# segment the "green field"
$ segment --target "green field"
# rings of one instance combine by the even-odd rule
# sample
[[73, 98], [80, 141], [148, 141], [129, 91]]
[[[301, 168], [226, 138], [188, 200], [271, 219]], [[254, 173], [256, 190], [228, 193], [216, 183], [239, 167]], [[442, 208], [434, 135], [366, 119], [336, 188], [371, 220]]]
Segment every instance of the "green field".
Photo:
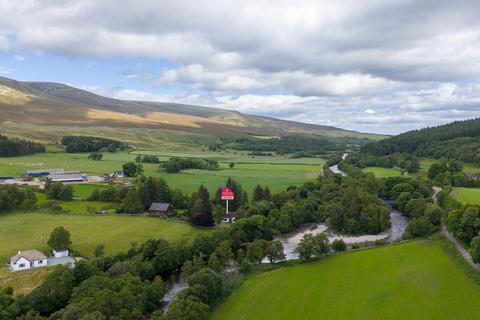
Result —
[[458, 187], [460, 188], [454, 188], [452, 192], [452, 196], [458, 201], [464, 204], [479, 205], [480, 205], [480, 188], [464, 188]]
[[[300, 185], [317, 177], [320, 173], [324, 160], [319, 158], [309, 158], [291, 159], [283, 156], [265, 157], [257, 157], [253, 158], [244, 153], [214, 153], [210, 152], [186, 153], [163, 153], [148, 151], [139, 151], [135, 154], [121, 153], [104, 153], [104, 159], [100, 161], [87, 160], [87, 154], [50, 153], [19, 157], [0, 158], [0, 175], [20, 176], [30, 169], [47, 168], [63, 168], [67, 170], [79, 170], [91, 174], [99, 174], [110, 173], [115, 170], [119, 170], [125, 162], [134, 161], [136, 154], [157, 154], [162, 161], [174, 156], [183, 157], [193, 157], [215, 159], [220, 161], [220, 170], [211, 171], [205, 170], [186, 170], [179, 173], [167, 173], [156, 164], [144, 164], [145, 175], [164, 177], [171, 187], [180, 189], [185, 193], [190, 194], [198, 189], [202, 183], [212, 192], [224, 184], [229, 176], [237, 180], [250, 194], [258, 183], [269, 186], [272, 192], [284, 190], [291, 185]], [[95, 187], [83, 185], [75, 187], [75, 196], [86, 198]], [[236, 164], [234, 169], [230, 169], [228, 163], [233, 160]], [[100, 188], [105, 186], [99, 184]]]
[[457, 319], [480, 319], [480, 288], [465, 273], [462, 266], [456, 263], [443, 249], [443, 240], [421, 240], [391, 246], [351, 252], [329, 257], [316, 262], [284, 268], [261, 274], [246, 280], [213, 315], [211, 319], [287, 320], [344, 319], [426, 319], [446, 320]]
[[367, 167], [363, 169], [363, 172], [368, 173], [372, 173], [378, 178], [383, 178], [401, 176], [401, 170], [397, 168], [393, 168], [373, 167]]
[[[433, 159], [421, 158], [420, 161], [420, 167], [419, 174], [427, 176], [428, 170], [433, 163], [439, 163], [443, 160], [439, 159]], [[464, 168], [463, 169], [464, 172], [470, 172], [480, 174], [480, 166], [473, 164], [467, 163], [463, 163]]]
[[94, 247], [99, 244], [105, 244], [107, 254], [128, 250], [131, 242], [141, 243], [148, 239], [163, 238], [171, 241], [175, 241], [184, 237], [191, 237], [200, 233], [209, 232], [208, 230], [196, 228], [186, 223], [167, 221], [158, 217], [108, 215], [104, 216], [37, 213], [10, 213], [1, 216], [0, 231], [0, 261], [5, 261], [19, 250], [37, 249], [42, 250], [43, 246], [42, 238], [44, 233], [47, 241], [50, 233], [56, 226], [63, 226], [70, 231], [73, 243], [71, 247], [82, 255], [87, 257], [92, 256]]

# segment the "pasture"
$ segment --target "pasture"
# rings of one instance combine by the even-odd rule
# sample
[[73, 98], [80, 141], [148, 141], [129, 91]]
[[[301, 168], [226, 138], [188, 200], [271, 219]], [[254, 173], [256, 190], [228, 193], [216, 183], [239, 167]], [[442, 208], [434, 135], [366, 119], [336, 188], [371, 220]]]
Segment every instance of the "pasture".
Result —
[[372, 173], [374, 174], [376, 178], [385, 178], [392, 177], [401, 176], [401, 170], [397, 168], [393, 168], [373, 167], [367, 167], [362, 170], [362, 171], [366, 173]]
[[480, 188], [467, 188], [457, 187], [459, 188], [454, 188], [451, 194], [456, 200], [463, 204], [480, 205]]
[[[143, 164], [145, 175], [163, 177], [172, 188], [177, 188], [188, 194], [195, 192], [202, 183], [212, 192], [224, 184], [227, 178], [231, 177], [238, 181], [251, 194], [256, 184], [268, 185], [273, 193], [284, 190], [291, 185], [300, 185], [317, 177], [325, 160], [318, 158], [307, 158], [293, 159], [283, 156], [261, 157], [251, 157], [244, 153], [237, 153], [227, 152], [223, 153], [203, 152], [177, 153], [162, 153], [151, 151], [139, 151], [131, 154], [122, 152], [112, 153], [105, 152], [102, 161], [95, 161], [87, 159], [88, 154], [49, 153], [18, 157], [0, 158], [0, 175], [20, 176], [30, 169], [49, 168], [63, 168], [67, 170], [78, 170], [91, 174], [99, 174], [110, 173], [115, 170], [120, 170], [123, 164], [129, 161], [134, 161], [137, 154], [157, 154], [161, 161], [173, 157], [186, 157], [214, 159], [219, 161], [220, 169], [215, 171], [201, 170], [186, 170], [179, 173], [168, 173], [157, 164]], [[87, 198], [95, 186], [79, 185], [75, 187], [75, 197]], [[228, 165], [232, 160], [236, 166], [231, 170]], [[100, 184], [99, 188], [106, 187]]]
[[149, 239], [162, 238], [171, 241], [176, 241], [185, 237], [190, 238], [198, 234], [210, 232], [209, 230], [197, 228], [185, 223], [169, 221], [156, 217], [111, 215], [100, 216], [88, 215], [53, 214], [36, 212], [34, 213], [13, 213], [1, 215], [0, 232], [0, 260], [4, 262], [19, 250], [36, 249], [41, 250], [45, 248], [43, 242], [45, 236], [45, 246], [51, 231], [58, 226], [62, 226], [71, 232], [72, 244], [71, 248], [86, 257], [92, 257], [95, 246], [99, 244], [105, 244], [106, 255], [128, 250], [132, 242], [141, 243]]
[[422, 240], [389, 246], [350, 252], [324, 258], [318, 261], [279, 269], [254, 276], [246, 280], [211, 317], [212, 320], [223, 319], [236, 320], [240, 319], [285, 320], [300, 319], [304, 320], [327, 319], [438, 319], [480, 319], [480, 289], [464, 271], [464, 266], [459, 265], [442, 247], [446, 244], [441, 240]]

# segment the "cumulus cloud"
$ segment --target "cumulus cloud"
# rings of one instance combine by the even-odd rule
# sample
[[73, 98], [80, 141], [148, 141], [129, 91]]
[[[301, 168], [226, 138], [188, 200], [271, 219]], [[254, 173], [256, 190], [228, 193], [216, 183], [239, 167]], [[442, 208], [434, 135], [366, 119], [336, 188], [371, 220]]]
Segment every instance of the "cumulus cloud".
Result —
[[[267, 0], [233, 2], [214, 0], [185, 1], [149, 0], [122, 1], [121, 6], [114, 0], [53, 1], [49, 0], [27, 1], [4, 0], [0, 2], [0, 51], [11, 48], [56, 54], [73, 58], [103, 59], [121, 56], [167, 61], [169, 65], [160, 71], [150, 70], [144, 66], [137, 66], [120, 74], [122, 78], [137, 81], [152, 90], [135, 91], [124, 89], [109, 92], [112, 96], [145, 100], [192, 101], [215, 106], [309, 122], [325, 123], [371, 131], [399, 131], [439, 122], [478, 115], [479, 106], [480, 66], [480, 3], [476, 0], [426, 0], [410, 1], [400, 0], [276, 1], [274, 5]], [[169, 95], [150, 93], [159, 88], [181, 88], [181, 93]]]

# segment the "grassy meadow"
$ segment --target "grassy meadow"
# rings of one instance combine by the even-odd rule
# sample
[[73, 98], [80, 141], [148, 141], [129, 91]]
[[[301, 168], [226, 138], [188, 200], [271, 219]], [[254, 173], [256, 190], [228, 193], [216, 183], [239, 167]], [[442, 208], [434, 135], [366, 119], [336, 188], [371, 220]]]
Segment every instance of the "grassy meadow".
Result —
[[401, 176], [401, 170], [397, 168], [393, 168], [373, 167], [367, 167], [363, 169], [363, 172], [368, 173], [372, 173], [378, 178], [385, 178], [392, 177]]
[[[123, 152], [111, 153], [104, 153], [104, 157], [100, 162], [87, 159], [88, 154], [49, 153], [18, 157], [0, 158], [0, 175], [20, 176], [30, 169], [49, 168], [63, 168], [67, 170], [78, 170], [91, 174], [99, 174], [110, 173], [115, 170], [120, 170], [125, 162], [134, 161], [137, 154], [157, 154], [161, 160], [167, 160], [171, 157], [186, 157], [214, 159], [220, 162], [220, 169], [215, 171], [201, 170], [186, 170], [179, 173], [168, 173], [156, 164], [144, 164], [144, 175], [163, 177], [171, 187], [180, 189], [185, 193], [190, 194], [198, 189], [199, 185], [203, 183], [212, 192], [224, 184], [228, 176], [236, 179], [250, 194], [258, 183], [269, 186], [272, 192], [284, 190], [291, 185], [300, 185], [307, 181], [315, 179], [320, 173], [324, 160], [319, 158], [309, 158], [291, 159], [283, 156], [261, 157], [252, 157], [244, 153], [215, 153], [211, 152], [167, 153], [140, 151], [132, 154]], [[95, 187], [88, 185], [76, 185], [75, 190], [75, 197], [87, 198]], [[232, 160], [236, 165], [232, 170], [228, 165]], [[99, 188], [106, 187], [100, 184]]]
[[389, 246], [350, 252], [328, 257], [315, 262], [282, 268], [255, 276], [246, 280], [211, 317], [212, 320], [227, 319], [231, 320], [246, 319], [252, 320], [335, 319], [426, 319], [480, 319], [480, 287], [467, 276], [463, 268], [444, 251], [443, 240], [422, 240]]
[[454, 188], [451, 194], [458, 201], [463, 204], [480, 205], [480, 188], [464, 188], [458, 187], [460, 188]]
[[15, 213], [3, 214], [0, 218], [0, 244], [0, 260], [5, 261], [19, 250], [36, 249], [43, 250], [43, 234], [46, 242], [51, 231], [58, 226], [62, 226], [71, 232], [72, 248], [83, 256], [92, 257], [95, 246], [103, 243], [107, 254], [116, 253], [127, 250], [133, 241], [141, 243], [149, 239], [162, 238], [171, 241], [176, 241], [185, 237], [191, 237], [200, 233], [209, 232], [209, 230], [196, 228], [186, 223], [168, 221], [157, 217], [109, 215], [103, 216], [54, 214], [35, 212], [37, 213]]

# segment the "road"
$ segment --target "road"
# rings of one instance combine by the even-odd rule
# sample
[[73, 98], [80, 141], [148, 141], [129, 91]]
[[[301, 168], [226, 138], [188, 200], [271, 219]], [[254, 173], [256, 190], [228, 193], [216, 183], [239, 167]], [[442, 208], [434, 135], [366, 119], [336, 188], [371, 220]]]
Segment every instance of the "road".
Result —
[[[468, 250], [465, 249], [452, 234], [448, 231], [446, 226], [444, 222], [442, 220], [442, 234], [449, 240], [454, 244], [457, 250], [472, 267], [476, 271], [480, 272], [480, 265], [479, 265], [474, 262], [473, 261], [471, 256]], [[434, 193], [432, 197], [433, 200], [436, 204], [438, 200], [437, 197], [438, 194], [442, 189], [439, 187], [434, 186], [433, 189]]]

